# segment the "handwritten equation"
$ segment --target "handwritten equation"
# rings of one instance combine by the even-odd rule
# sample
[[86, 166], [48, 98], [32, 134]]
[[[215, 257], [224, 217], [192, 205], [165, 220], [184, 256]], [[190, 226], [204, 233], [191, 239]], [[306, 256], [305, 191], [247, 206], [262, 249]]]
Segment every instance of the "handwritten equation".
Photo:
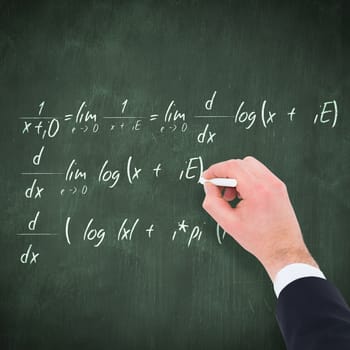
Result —
[[[34, 178], [29, 186], [25, 190], [25, 197], [28, 199], [41, 199], [44, 194], [45, 187], [40, 185], [40, 177], [47, 175], [63, 176], [64, 187], [59, 188], [59, 192], [61, 196], [68, 194], [76, 194], [87, 195], [89, 188], [89, 179], [91, 183], [96, 179], [95, 183], [99, 184], [104, 187], [110, 189], [114, 189], [118, 184], [123, 174], [129, 184], [133, 184], [138, 181], [141, 181], [143, 173], [147, 172], [153, 174], [154, 178], [159, 178], [164, 168], [162, 162], [157, 162], [146, 169], [139, 167], [134, 160], [131, 154], [124, 165], [121, 161], [118, 167], [111, 164], [110, 160], [105, 159], [95, 173], [90, 173], [82, 168], [76, 159], [70, 160], [63, 172], [22, 172], [21, 175], [28, 176]], [[184, 180], [189, 180], [199, 182], [200, 175], [204, 170], [202, 156], [197, 156], [188, 158], [175, 174], [174, 179], [179, 181]], [[42, 146], [39, 152], [32, 157], [32, 165], [39, 166], [45, 146]]]
[[[19, 116], [19, 119], [23, 120], [21, 134], [34, 134], [43, 139], [48, 138], [54, 138], [58, 136], [63, 127], [67, 126], [72, 134], [81, 133], [90, 133], [94, 134], [102, 132], [111, 134], [127, 130], [135, 132], [142, 130], [151, 124], [156, 124], [155, 128], [159, 133], [172, 132], [186, 133], [192, 120], [197, 119], [210, 120], [216, 123], [218, 119], [225, 119], [235, 126], [248, 130], [259, 125], [266, 129], [272, 126], [282, 118], [286, 118], [291, 123], [295, 122], [297, 115], [296, 107], [292, 106], [282, 114], [278, 114], [267, 100], [262, 100], [259, 110], [252, 110], [247, 101], [240, 101], [238, 105], [234, 107], [231, 115], [211, 114], [218, 91], [214, 91], [211, 97], [205, 101], [203, 108], [206, 113], [190, 116], [178, 106], [175, 100], [171, 100], [165, 110], [145, 115], [134, 115], [131, 107], [127, 108], [131, 103], [127, 98], [121, 104], [119, 115], [113, 116], [101, 116], [90, 108], [87, 101], [82, 101], [78, 109], [61, 116], [51, 116], [44, 113], [46, 104], [44, 100], [39, 104], [38, 113], [34, 115]], [[336, 100], [325, 101], [320, 105], [315, 107], [315, 113], [311, 117], [311, 124], [320, 124], [333, 128], [338, 124], [338, 105]], [[211, 130], [210, 122], [206, 122], [204, 128], [198, 133], [196, 138], [198, 143], [214, 143], [216, 133]], [[126, 123], [128, 119], [132, 123]]]
[[[30, 214], [22, 232], [17, 232], [17, 236], [24, 237], [63, 236], [67, 245], [73, 245], [78, 240], [82, 240], [94, 248], [102, 247], [107, 237], [119, 241], [132, 241], [136, 235], [144, 235], [151, 240], [160, 228], [156, 222], [144, 222], [138, 217], [134, 218], [128, 217], [120, 218], [114, 229], [108, 229], [98, 224], [95, 217], [86, 218], [86, 222], [76, 222], [80, 229], [72, 230], [71, 226], [75, 218], [67, 214], [64, 225], [59, 232], [41, 231], [39, 223], [43, 214], [40, 203], [48, 189], [44, 184], [43, 177], [55, 176], [55, 189], [50, 188], [60, 197], [77, 196], [88, 198], [91, 188], [113, 191], [123, 184], [132, 186], [152, 178], [160, 181], [165, 170], [173, 176], [168, 181], [183, 181], [197, 183], [204, 169], [204, 158], [198, 154], [178, 162], [175, 168], [162, 160], [149, 160], [146, 166], [141, 164], [140, 159], [132, 153], [122, 159], [102, 158], [93, 169], [89, 168], [76, 156], [64, 155], [64, 167], [55, 169], [45, 169], [42, 164], [46, 154], [50, 152], [48, 141], [57, 138], [62, 133], [70, 135], [73, 142], [76, 135], [102, 134], [107, 137], [117, 133], [142, 133], [149, 132], [154, 137], [154, 131], [159, 134], [180, 133], [193, 139], [194, 143], [205, 145], [213, 145], [218, 135], [215, 125], [221, 120], [227, 128], [236, 127], [247, 131], [259, 127], [267, 129], [278, 123], [283, 119], [292, 124], [298, 121], [298, 112], [295, 106], [291, 106], [282, 113], [276, 111], [268, 100], [263, 98], [258, 108], [254, 109], [244, 100], [233, 103], [232, 112], [227, 114], [213, 113], [220, 109], [216, 102], [218, 94], [216, 90], [203, 99], [201, 111], [197, 114], [190, 115], [175, 99], [170, 99], [163, 110], [153, 111], [152, 107], [142, 115], [136, 115], [134, 103], [127, 98], [120, 101], [119, 109], [115, 115], [104, 115], [89, 105], [88, 101], [82, 100], [76, 110], [69, 108], [60, 115], [52, 115], [46, 112], [48, 107], [44, 100], [39, 103], [35, 114], [24, 114], [18, 117], [21, 137], [32, 135], [40, 140], [41, 146], [32, 150], [29, 169], [23, 169], [20, 175], [25, 177], [27, 184], [23, 189], [23, 198], [37, 206], [35, 212]], [[191, 223], [184, 217], [173, 223], [167, 234], [171, 242], [178, 241], [188, 248], [199, 242], [205, 233], [203, 223]], [[339, 121], [337, 100], [327, 100], [316, 106], [314, 112], [310, 117], [310, 127], [319, 125], [333, 130]], [[37, 264], [40, 253], [32, 241], [24, 247], [18, 259], [23, 264]], [[216, 224], [216, 236], [218, 244], [221, 244], [227, 233]], [[88, 142], [95, 142], [90, 137]]]
[[[90, 218], [80, 231], [74, 230], [74, 238], [71, 231], [72, 217], [68, 216], [65, 221], [64, 234], [65, 240], [67, 245], [71, 245], [78, 240], [89, 243], [92, 247], [97, 248], [101, 246], [108, 235], [116, 241], [132, 241], [136, 233], [145, 235], [150, 240], [157, 231], [157, 225], [154, 223], [143, 224], [139, 218], [132, 219], [128, 218], [124, 218], [116, 228], [110, 232], [103, 227], [95, 223], [95, 218]], [[189, 248], [196, 242], [200, 241], [204, 232], [203, 225], [196, 225], [190, 224], [186, 219], [182, 219], [174, 225], [173, 230], [168, 232], [168, 238], [172, 241], [179, 240]], [[40, 218], [41, 212], [37, 211], [32, 219], [28, 221], [26, 232], [17, 233], [17, 236], [57, 236], [61, 233], [49, 232], [38, 232], [37, 227]], [[29, 264], [36, 263], [40, 254], [34, 248], [31, 242], [20, 256], [20, 262], [24, 264]], [[217, 242], [221, 245], [227, 233], [216, 223], [216, 236]], [[164, 236], [164, 230], [160, 233]]]

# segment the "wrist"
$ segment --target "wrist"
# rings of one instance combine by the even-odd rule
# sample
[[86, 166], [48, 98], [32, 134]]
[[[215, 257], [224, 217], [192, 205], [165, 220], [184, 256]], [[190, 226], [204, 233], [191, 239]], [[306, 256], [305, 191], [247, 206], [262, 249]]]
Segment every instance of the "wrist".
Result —
[[292, 248], [278, 249], [280, 250], [274, 252], [264, 259], [260, 260], [262, 264], [267, 272], [271, 280], [274, 281], [276, 275], [281, 269], [290, 264], [297, 263], [302, 263], [310, 265], [319, 268], [318, 264], [316, 262], [311, 255], [305, 245], [304, 247]]

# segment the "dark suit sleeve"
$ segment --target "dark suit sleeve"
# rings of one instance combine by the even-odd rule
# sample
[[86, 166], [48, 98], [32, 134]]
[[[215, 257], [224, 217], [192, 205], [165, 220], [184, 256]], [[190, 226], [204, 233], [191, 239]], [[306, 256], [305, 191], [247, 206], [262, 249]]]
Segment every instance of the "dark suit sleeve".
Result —
[[323, 350], [328, 349], [345, 350], [350, 350], [350, 310], [348, 306], [338, 290], [330, 281], [319, 278], [313, 277], [297, 279], [285, 287], [281, 292], [278, 298], [276, 316], [288, 350]]

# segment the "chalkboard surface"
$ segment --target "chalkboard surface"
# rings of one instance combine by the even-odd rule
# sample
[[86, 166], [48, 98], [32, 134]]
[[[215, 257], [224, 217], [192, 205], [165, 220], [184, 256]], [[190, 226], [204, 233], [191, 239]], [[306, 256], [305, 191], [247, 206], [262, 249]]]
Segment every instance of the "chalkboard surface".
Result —
[[217, 161], [253, 155], [262, 161], [286, 183], [308, 246], [327, 277], [335, 283], [349, 302], [350, 298], [350, 238], [349, 234], [350, 182], [349, 59], [348, 10], [342, 1], [2, 1], [0, 5], [1, 205], [1, 246], [0, 349], [285, 349], [274, 314], [276, 301], [270, 280], [262, 267], [211, 219], [202, 208], [204, 193], [198, 180], [201, 171]]

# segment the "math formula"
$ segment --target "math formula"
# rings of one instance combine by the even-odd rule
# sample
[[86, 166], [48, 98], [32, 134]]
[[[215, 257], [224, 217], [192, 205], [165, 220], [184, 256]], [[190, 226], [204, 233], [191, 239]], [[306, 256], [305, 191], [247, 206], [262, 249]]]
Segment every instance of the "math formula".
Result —
[[[22, 199], [31, 204], [24, 216], [26, 220], [21, 223], [22, 230], [15, 233], [23, 246], [17, 258], [19, 263], [34, 267], [42, 258], [49, 259], [51, 254], [40, 249], [39, 240], [56, 240], [56, 244], [68, 247], [81, 243], [89, 249], [104, 249], [107, 240], [113, 240], [117, 244], [133, 244], [134, 240], [143, 239], [150, 243], [160, 234], [173, 244], [189, 249], [204, 243], [203, 237], [210, 234], [220, 246], [227, 234], [217, 224], [215, 233], [208, 230], [204, 221], [197, 221], [187, 215], [164, 217], [141, 216], [133, 207], [133, 201], [140, 202], [145, 194], [139, 189], [161, 184], [169, 188], [155, 198], [153, 193], [146, 194], [159, 204], [165, 196], [172, 196], [171, 188], [181, 183], [200, 188], [199, 181], [201, 175], [208, 165], [206, 153], [216, 146], [221, 137], [221, 130], [235, 130], [248, 134], [257, 129], [268, 130], [282, 123], [284, 128], [292, 127], [302, 119], [305, 127], [313, 128], [336, 129], [339, 119], [337, 100], [325, 100], [316, 105], [312, 114], [305, 116], [305, 111], [292, 104], [284, 109], [276, 108], [274, 102], [264, 98], [254, 105], [248, 100], [235, 100], [234, 96], [229, 110], [220, 108], [220, 91], [213, 89], [202, 96], [199, 101], [194, 101], [199, 110], [189, 110], [177, 99], [171, 97], [163, 102], [163, 108], [156, 110], [152, 101], [141, 109], [128, 95], [121, 99], [113, 114], [108, 114], [83, 97], [77, 104], [64, 106], [61, 113], [53, 113], [49, 102], [38, 98], [31, 111], [24, 111], [18, 118], [18, 132], [30, 155], [19, 174], [23, 180]], [[128, 215], [116, 213], [113, 218], [87, 214], [79, 218], [69, 211], [70, 203], [74, 208], [84, 205], [96, 206], [96, 196], [102, 204], [104, 196], [113, 196], [118, 199], [122, 189], [126, 194], [134, 188], [141, 192], [136, 196], [120, 197], [121, 205], [129, 210]], [[165, 158], [149, 152], [146, 159], [140, 156], [138, 150], [144, 148], [146, 141], [153, 142], [160, 149], [165, 148], [163, 140], [180, 140], [194, 150], [190, 154], [169, 163], [172, 154], [170, 149]], [[46, 219], [47, 207], [42, 204], [46, 196], [58, 202], [63, 200], [68, 209], [58, 219], [54, 229], [50, 227], [51, 220]], [[122, 137], [136, 147], [131, 147], [128, 154], [119, 154], [117, 150], [122, 146]], [[96, 147], [102, 150], [106, 141], [106, 152], [90, 155]], [[112, 140], [116, 151], [110, 156], [108, 140]], [[52, 161], [52, 157], [57, 157], [57, 144], [60, 148], [60, 161]], [[166, 230], [161, 224], [165, 219], [168, 223]], [[66, 147], [67, 140], [73, 148]], [[197, 210], [201, 210], [199, 202]]]

